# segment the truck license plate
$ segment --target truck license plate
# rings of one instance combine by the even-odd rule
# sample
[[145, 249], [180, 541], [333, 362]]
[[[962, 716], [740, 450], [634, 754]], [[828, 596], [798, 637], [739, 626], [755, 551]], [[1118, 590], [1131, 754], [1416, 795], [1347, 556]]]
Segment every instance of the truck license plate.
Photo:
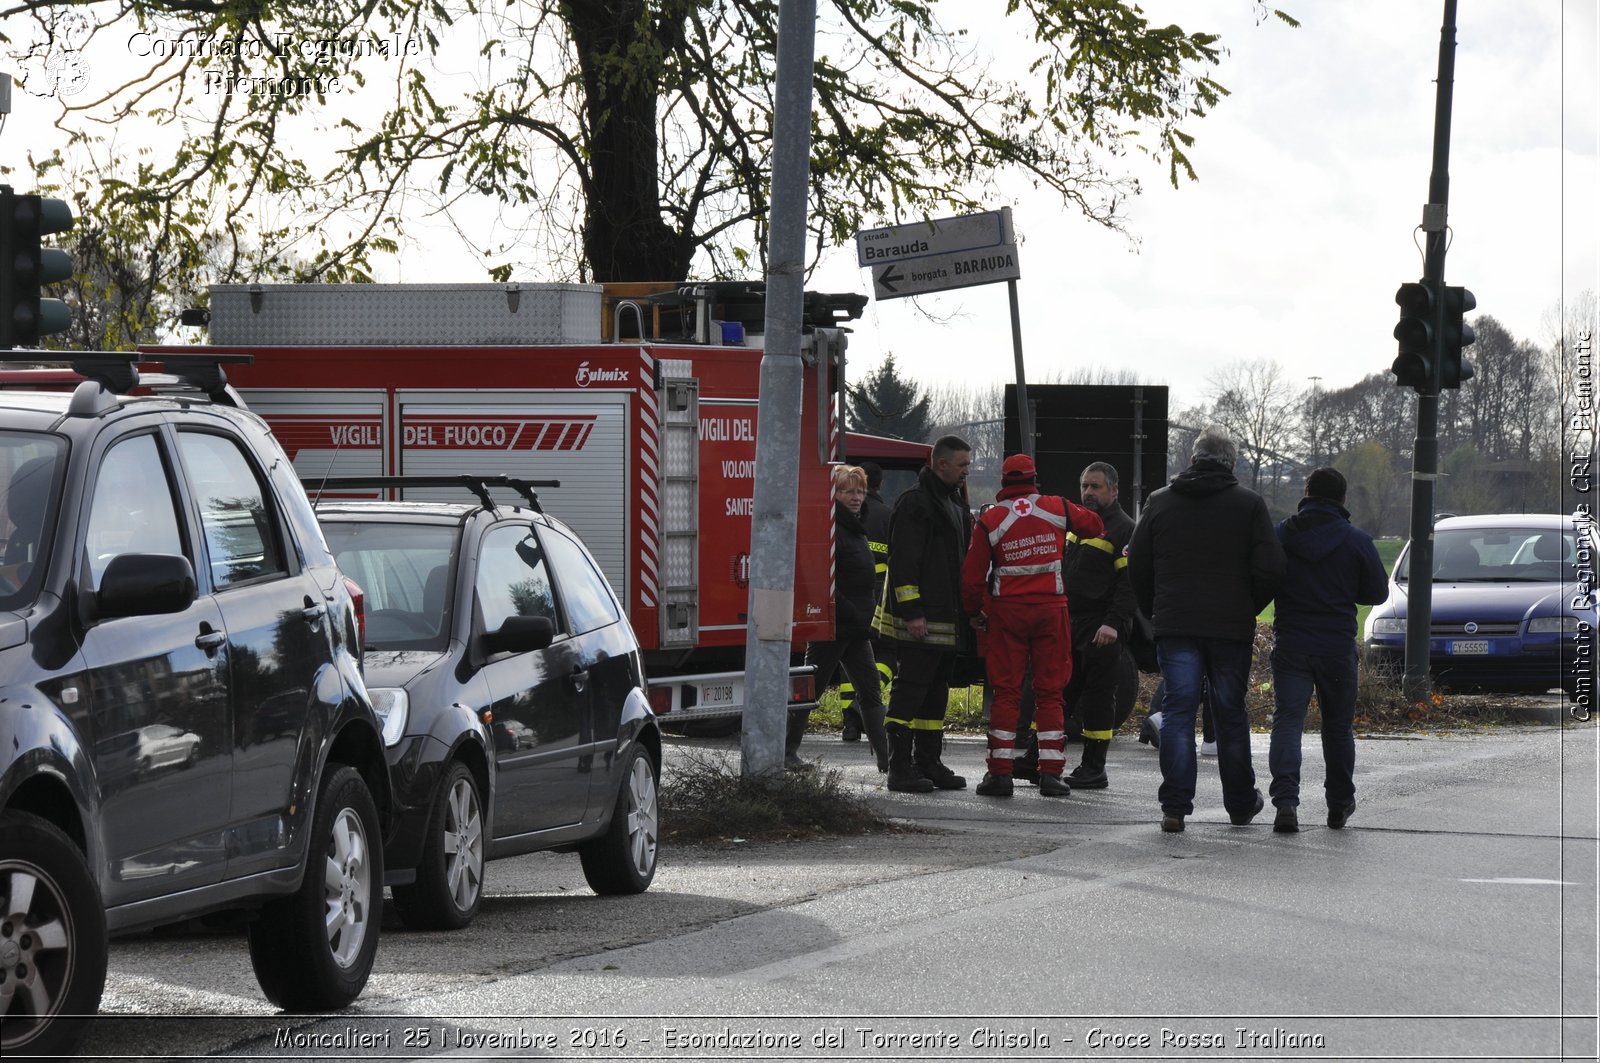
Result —
[[1488, 640], [1454, 640], [1449, 643], [1449, 654], [1454, 655], [1486, 655], [1490, 653]]
[[704, 706], [730, 706], [735, 704], [734, 683], [720, 683], [704, 684], [700, 686], [700, 704]]

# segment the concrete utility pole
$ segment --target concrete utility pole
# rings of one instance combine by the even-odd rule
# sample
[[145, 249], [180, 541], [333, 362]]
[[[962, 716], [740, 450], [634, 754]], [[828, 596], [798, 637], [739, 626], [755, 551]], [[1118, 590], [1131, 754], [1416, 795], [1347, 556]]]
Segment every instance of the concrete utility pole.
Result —
[[765, 344], [760, 373], [743, 724], [741, 747], [744, 776], [782, 771], [789, 690], [790, 645], [793, 626], [797, 493], [803, 383], [801, 350], [816, 0], [781, 0], [779, 10], [773, 162], [765, 317]]
[[[1419, 390], [1412, 496], [1405, 662], [1401, 693], [1410, 702], [1424, 701], [1432, 693], [1429, 672], [1433, 552], [1433, 513], [1438, 464], [1438, 410], [1444, 337], [1445, 299], [1438, 297], [1432, 310], [1433, 339], [1432, 380], [1427, 388]], [[1424, 277], [1442, 297], [1447, 238], [1448, 169], [1456, 27], [1456, 0], [1445, 0], [1439, 52], [1432, 168], [1422, 227], [1426, 235]]]

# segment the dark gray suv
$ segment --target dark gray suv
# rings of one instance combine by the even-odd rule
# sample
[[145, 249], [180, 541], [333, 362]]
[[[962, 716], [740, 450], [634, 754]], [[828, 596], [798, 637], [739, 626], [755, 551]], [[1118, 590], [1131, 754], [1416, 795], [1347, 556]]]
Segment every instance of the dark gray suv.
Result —
[[[289, 1010], [324, 1010], [350, 1003], [364, 987], [375, 955], [382, 903], [382, 846], [390, 791], [380, 728], [359, 673], [358, 600], [334, 563], [293, 470], [262, 421], [240, 408], [215, 356], [168, 360], [166, 374], [140, 376], [133, 356], [76, 355], [75, 370], [0, 366], [0, 1048], [5, 1055], [70, 1052], [101, 999], [108, 935], [220, 912], [247, 913], [252, 963], [268, 999]], [[44, 352], [9, 352], [36, 364]]]

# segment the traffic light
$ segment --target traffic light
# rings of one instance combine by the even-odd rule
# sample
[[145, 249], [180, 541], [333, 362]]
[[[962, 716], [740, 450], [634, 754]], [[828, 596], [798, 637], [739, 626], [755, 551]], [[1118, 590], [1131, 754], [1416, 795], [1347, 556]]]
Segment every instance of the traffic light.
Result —
[[1444, 291], [1444, 324], [1440, 350], [1441, 388], [1459, 388], [1462, 382], [1475, 376], [1473, 365], [1464, 358], [1463, 349], [1475, 341], [1474, 331], [1464, 320], [1464, 314], [1477, 306], [1472, 291], [1459, 286], [1445, 286]]
[[41, 297], [42, 286], [70, 278], [73, 271], [72, 258], [63, 250], [41, 246], [43, 237], [69, 230], [74, 223], [70, 207], [62, 200], [32, 195], [17, 195], [8, 186], [0, 186], [0, 348], [37, 347], [42, 336], [64, 331], [71, 326], [71, 311], [62, 300]]
[[1395, 295], [1395, 301], [1400, 307], [1401, 317], [1392, 334], [1398, 342], [1398, 354], [1391, 367], [1399, 386], [1412, 387], [1420, 392], [1432, 390], [1434, 377], [1435, 341], [1434, 331], [1435, 309], [1434, 282], [1424, 281], [1401, 284]]

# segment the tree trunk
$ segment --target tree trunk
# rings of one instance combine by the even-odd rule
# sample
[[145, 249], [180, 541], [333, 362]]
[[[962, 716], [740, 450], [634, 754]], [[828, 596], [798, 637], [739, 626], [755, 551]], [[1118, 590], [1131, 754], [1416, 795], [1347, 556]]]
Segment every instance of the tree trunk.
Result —
[[583, 237], [584, 255], [594, 281], [680, 281], [687, 278], [694, 250], [694, 243], [663, 221], [658, 176], [658, 106], [661, 89], [657, 49], [681, 32], [683, 16], [678, 5], [668, 5], [655, 23], [647, 15], [644, 0], [569, 0], [561, 7], [573, 40], [586, 93], [585, 121], [589, 153], [587, 200]]

